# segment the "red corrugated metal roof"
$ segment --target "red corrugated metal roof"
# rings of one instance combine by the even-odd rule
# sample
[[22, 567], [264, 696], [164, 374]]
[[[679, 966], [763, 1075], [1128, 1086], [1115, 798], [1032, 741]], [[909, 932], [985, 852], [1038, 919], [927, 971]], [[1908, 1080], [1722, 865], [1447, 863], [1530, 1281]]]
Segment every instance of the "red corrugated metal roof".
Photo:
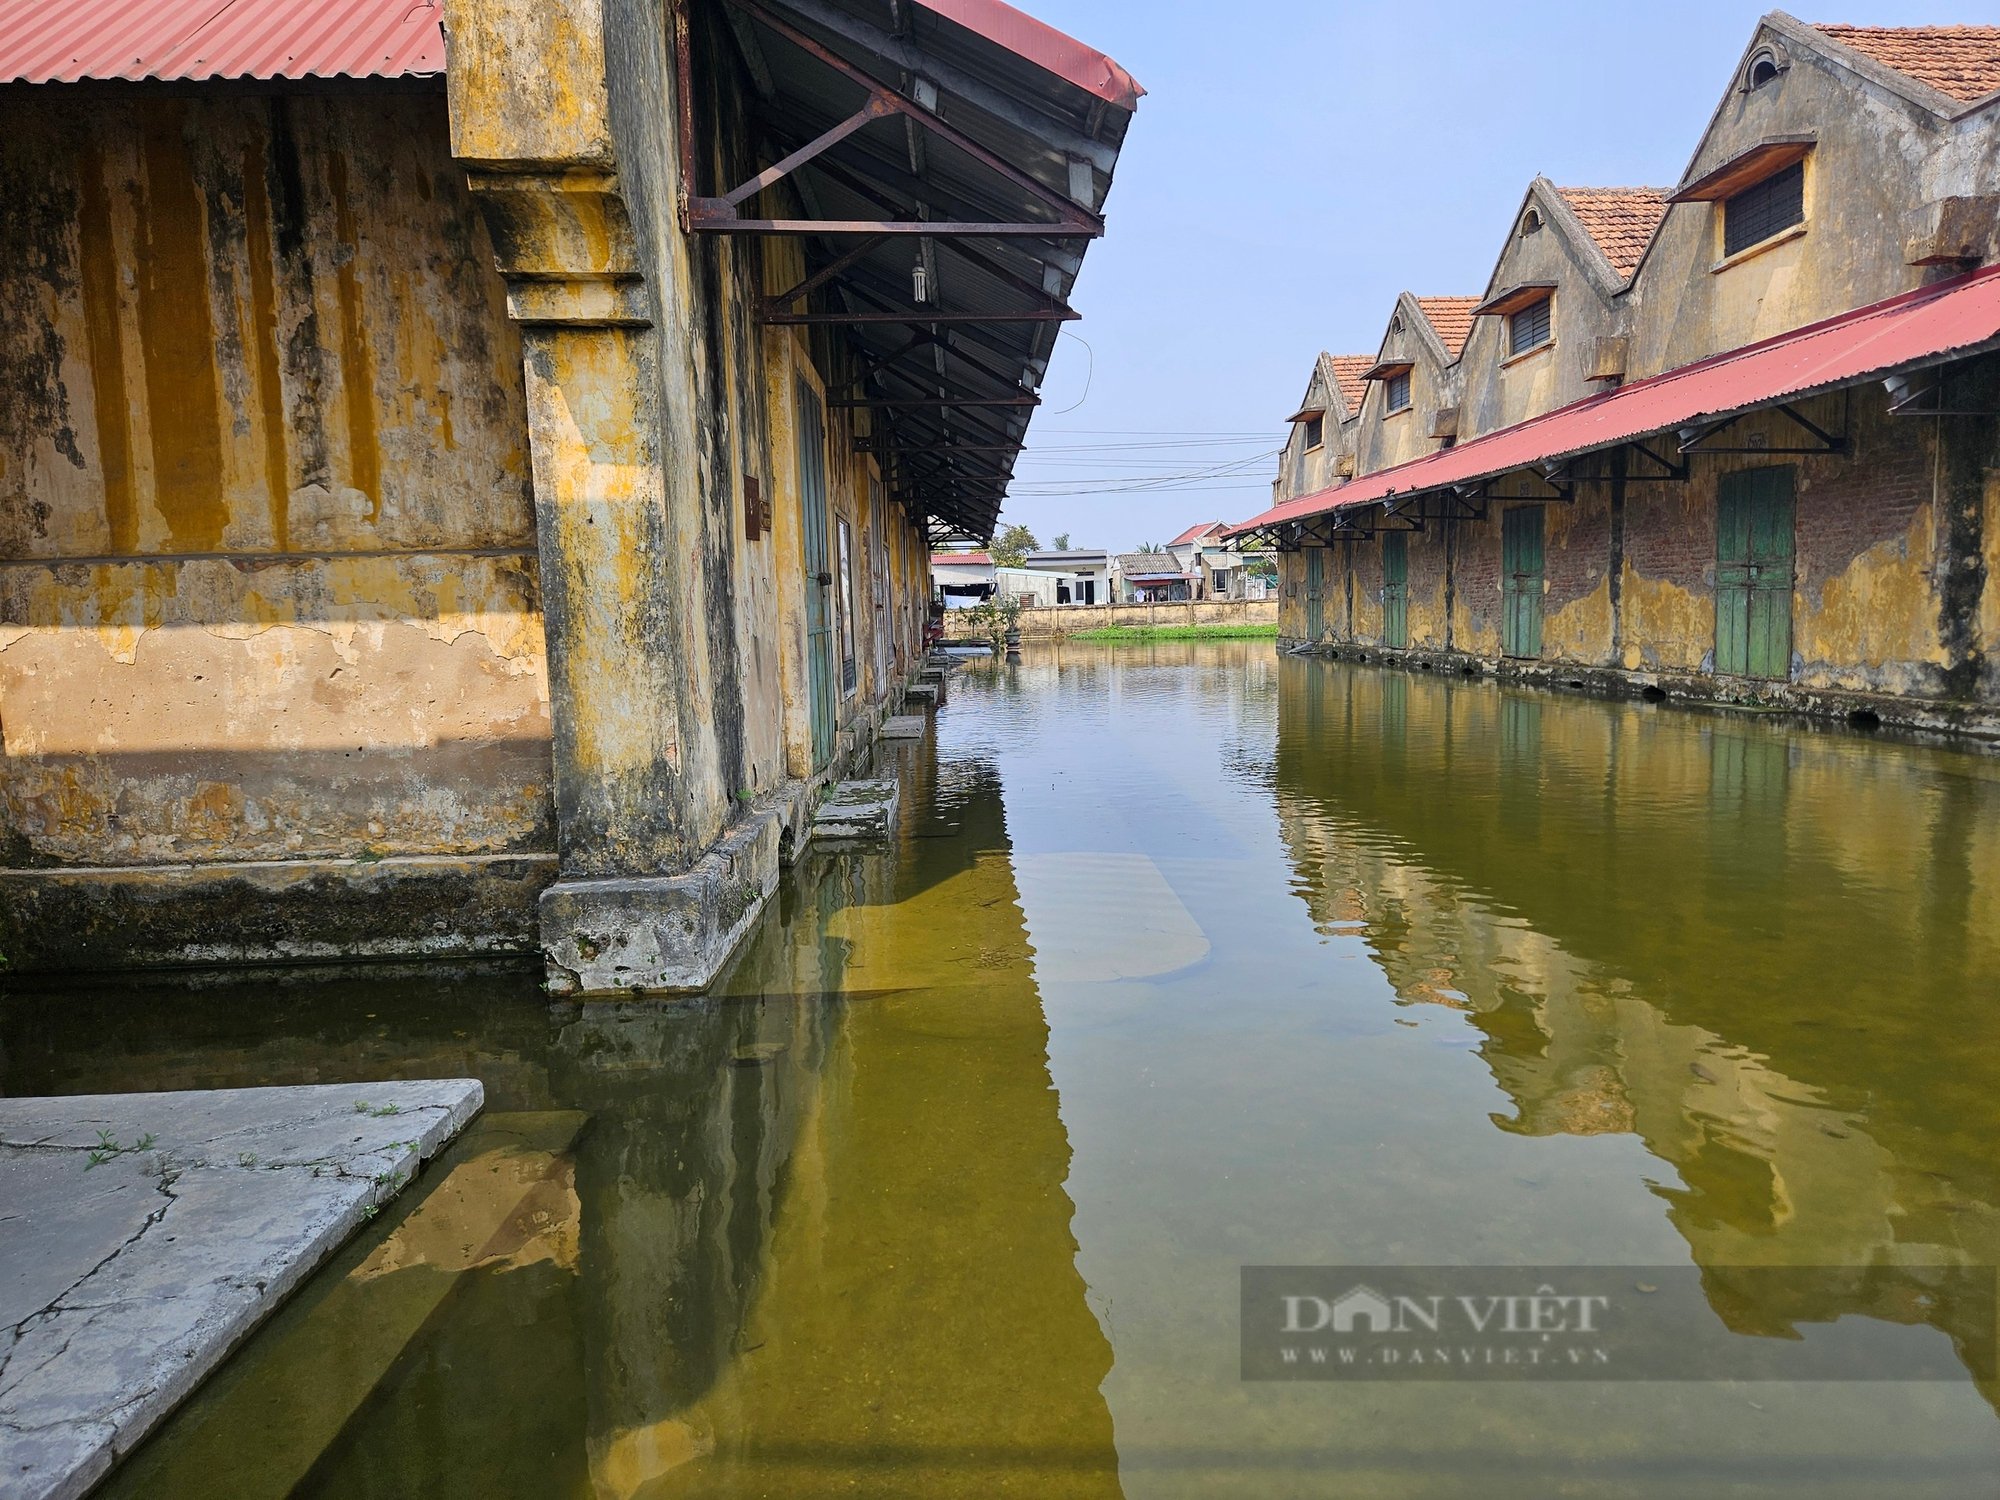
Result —
[[994, 563], [990, 554], [985, 552], [933, 552], [931, 559], [933, 566], [993, 567]]
[[426, 76], [444, 73], [446, 59], [439, 0], [0, 0], [6, 15], [0, 30], [0, 80], [37, 83], [97, 80]]
[[1232, 529], [1233, 534], [1402, 496], [1492, 478], [1541, 463], [1613, 446], [1652, 433], [1671, 431], [2000, 344], [2000, 267], [1995, 265], [1578, 402], [1431, 455], [1283, 503]]
[[1198, 524], [1187, 529], [1167, 545], [1171, 547], [1183, 545], [1206, 535], [1226, 529], [1226, 523], [1221, 520]]
[[917, 0], [922, 7], [965, 28], [1099, 98], [1130, 111], [1146, 90], [1115, 60], [999, 0]]

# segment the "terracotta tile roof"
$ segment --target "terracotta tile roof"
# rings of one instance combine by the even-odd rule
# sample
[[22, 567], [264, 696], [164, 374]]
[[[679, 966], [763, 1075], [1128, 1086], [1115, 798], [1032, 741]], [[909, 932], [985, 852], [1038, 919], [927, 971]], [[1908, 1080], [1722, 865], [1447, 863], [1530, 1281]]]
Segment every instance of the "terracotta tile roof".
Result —
[[1866, 55], [1877, 62], [1965, 103], [2000, 90], [2000, 26], [1934, 26], [1897, 28], [1820, 24], [1813, 29]]
[[1557, 190], [1620, 277], [1629, 279], [1637, 267], [1649, 242], [1665, 214], [1670, 190], [1657, 188], [1565, 188]]
[[990, 567], [994, 565], [990, 553], [979, 551], [966, 551], [962, 552], [933, 552], [931, 561], [934, 566]]
[[1365, 355], [1326, 356], [1334, 382], [1350, 416], [1359, 412], [1366, 392], [1365, 374], [1376, 362], [1373, 356]]
[[1169, 547], [1180, 546], [1226, 529], [1226, 523], [1219, 521], [1198, 524], [1186, 530], [1169, 543]]
[[1417, 297], [1418, 305], [1454, 360], [1459, 356], [1472, 328], [1474, 310], [1482, 300], [1478, 297]]

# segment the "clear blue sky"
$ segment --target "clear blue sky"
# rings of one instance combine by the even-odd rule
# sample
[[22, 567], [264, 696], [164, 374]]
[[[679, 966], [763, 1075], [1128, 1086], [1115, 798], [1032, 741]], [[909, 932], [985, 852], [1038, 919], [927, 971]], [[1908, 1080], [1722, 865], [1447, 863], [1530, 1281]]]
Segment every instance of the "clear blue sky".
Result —
[[[1365, 4], [1299, 0], [1013, 0], [1019, 6], [1120, 60], [1146, 87], [1107, 205], [1109, 234], [1091, 247], [1073, 301], [1085, 317], [1060, 343], [1001, 524], [1025, 521], [1043, 543], [1066, 531], [1075, 545], [1127, 550], [1207, 519], [1242, 520], [1267, 501], [1276, 448], [1319, 352], [1373, 352], [1398, 292], [1471, 295], [1483, 289], [1521, 195], [1538, 172], [1565, 186], [1672, 185], [1680, 177], [1764, 6], [1720, 0], [1680, 0], [1671, 6], [1541, 0], [1505, 5], [1436, 0]], [[1799, 19], [1891, 25], [1993, 22], [1994, 0], [1845, 0]], [[1235, 464], [1245, 472], [1134, 492], [1130, 485]]]

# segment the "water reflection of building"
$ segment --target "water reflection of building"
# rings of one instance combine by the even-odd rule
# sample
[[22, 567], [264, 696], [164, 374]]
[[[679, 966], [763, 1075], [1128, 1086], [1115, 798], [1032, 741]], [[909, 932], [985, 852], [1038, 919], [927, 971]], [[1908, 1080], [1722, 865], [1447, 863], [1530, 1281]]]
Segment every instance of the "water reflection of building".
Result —
[[[2000, 775], [1985, 761], [1913, 750], [1726, 718], [1698, 719], [1431, 677], [1286, 663], [1274, 790], [1303, 897], [1324, 929], [1360, 936], [1405, 1003], [1448, 1003], [1485, 1037], [1479, 1052], [1515, 1109], [1498, 1127], [1528, 1135], [1634, 1133], [1680, 1179], [1655, 1189], [1704, 1270], [1757, 1264], [1905, 1267], [1911, 1293], [1930, 1263], [1990, 1265], [2000, 1258], [2000, 1192], [1988, 1143], [2000, 1068], [1991, 1012], [1977, 1002], [2000, 981], [2000, 888], [1993, 881]], [[1991, 1312], [1886, 1297], [1874, 1288], [1867, 1303], [1791, 1308], [1787, 1316], [1818, 1320], [1862, 1310], [1966, 1334], [1953, 1320]], [[1755, 1322], [1755, 1310], [1718, 1298], [1724, 1316]]]
[[431, 1069], [493, 1077], [490, 1112], [394, 1213], [287, 1308], [112, 1484], [112, 1495], [211, 1496], [222, 1473], [238, 1497], [643, 1497], [846, 1490], [982, 1496], [1013, 1486], [1044, 1496], [1117, 1493], [1110, 1418], [1099, 1390], [1112, 1358], [1078, 1276], [1065, 1180], [1070, 1155], [1010, 867], [1000, 789], [992, 765], [973, 756], [941, 762], [931, 741], [903, 750], [909, 805], [902, 854], [817, 852], [712, 998], [671, 1004], [550, 1009], [520, 975], [450, 986], [296, 988], [274, 1001], [288, 1036], [271, 1041], [272, 1008], [248, 1021], [242, 987], [121, 1012], [74, 994], [33, 999], [0, 1015], [8, 1089], [226, 1084]]

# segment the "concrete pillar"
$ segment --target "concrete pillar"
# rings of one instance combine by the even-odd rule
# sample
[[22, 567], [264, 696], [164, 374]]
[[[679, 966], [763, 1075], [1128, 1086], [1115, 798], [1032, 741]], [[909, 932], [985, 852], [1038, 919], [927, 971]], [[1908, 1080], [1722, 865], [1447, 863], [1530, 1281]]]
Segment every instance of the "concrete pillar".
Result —
[[686, 743], [692, 629], [680, 530], [699, 527], [699, 486], [679, 469], [692, 455], [668, 452], [666, 434], [693, 426], [685, 382], [666, 379], [659, 269], [647, 267], [612, 133], [602, 0], [450, 0], [447, 16], [454, 51], [449, 86], [453, 146], [491, 230], [511, 316], [522, 328], [541, 585], [549, 663], [560, 878], [540, 899], [541, 938], [553, 990], [570, 993], [700, 989], [710, 982], [775, 886], [780, 817], [769, 810], [737, 820], [715, 844], [714, 788], [697, 798]]

